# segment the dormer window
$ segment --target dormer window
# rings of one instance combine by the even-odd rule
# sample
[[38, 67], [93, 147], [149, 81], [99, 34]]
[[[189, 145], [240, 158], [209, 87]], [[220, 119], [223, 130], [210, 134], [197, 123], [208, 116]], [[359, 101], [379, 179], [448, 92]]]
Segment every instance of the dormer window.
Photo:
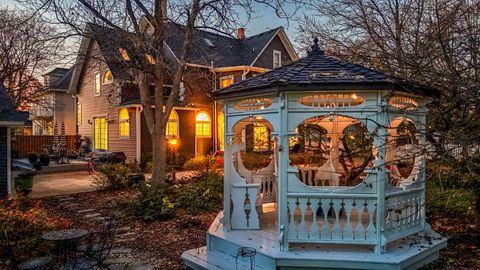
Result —
[[225, 88], [233, 84], [234, 82], [234, 76], [232, 75], [228, 76], [225, 76], [220, 78], [220, 86], [221, 88]]
[[123, 48], [119, 48], [119, 51], [121, 56], [124, 61], [129, 61], [130, 59], [127, 51], [125, 51], [127, 50]]
[[281, 66], [281, 51], [275, 50], [273, 50], [273, 68], [277, 68]]
[[113, 77], [112, 73], [108, 68], [103, 75], [102, 84], [106, 85], [104, 84], [109, 84], [113, 82]]
[[155, 61], [154, 57], [150, 54], [146, 54], [146, 57], [149, 63], [153, 65], [155, 65], [156, 62]]

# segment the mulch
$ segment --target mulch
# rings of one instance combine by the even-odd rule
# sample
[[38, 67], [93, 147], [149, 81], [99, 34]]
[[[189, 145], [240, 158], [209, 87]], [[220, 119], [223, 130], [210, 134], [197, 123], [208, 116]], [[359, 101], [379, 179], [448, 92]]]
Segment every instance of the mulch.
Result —
[[[218, 212], [207, 212], [196, 215], [191, 215], [184, 213], [180, 216], [168, 221], [145, 222], [133, 218], [122, 220], [122, 226], [130, 226], [130, 232], [134, 232], [136, 237], [134, 241], [122, 243], [122, 247], [133, 249], [131, 256], [149, 263], [156, 269], [185, 269], [180, 258], [183, 251], [205, 245], [205, 233]], [[448, 247], [441, 251], [440, 259], [426, 266], [423, 270], [455, 270], [459, 269], [466, 270], [480, 269], [480, 218], [463, 215], [459, 213], [429, 214], [428, 221], [434, 230], [440, 233], [448, 238]], [[116, 200], [132, 198], [133, 191], [107, 191], [105, 192], [92, 192], [69, 195], [73, 199], [68, 202], [79, 203], [82, 209], [94, 208], [96, 212], [107, 215], [113, 211]], [[96, 229], [99, 224], [68, 208], [62, 200], [65, 196], [59, 196], [40, 199], [44, 208], [51, 213], [71, 220], [75, 227], [83, 228], [91, 230]]]

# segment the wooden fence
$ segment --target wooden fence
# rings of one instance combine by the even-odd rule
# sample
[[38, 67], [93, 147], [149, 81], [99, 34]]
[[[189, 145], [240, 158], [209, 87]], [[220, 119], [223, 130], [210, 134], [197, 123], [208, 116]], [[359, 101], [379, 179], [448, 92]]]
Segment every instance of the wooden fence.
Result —
[[[27, 158], [28, 153], [33, 152], [40, 153], [44, 151], [44, 146], [51, 146], [53, 142], [53, 136], [49, 135], [34, 135], [28, 136], [20, 135], [16, 135], [12, 140], [12, 151], [18, 151], [18, 158]], [[66, 135], [65, 138], [66, 140], [67, 150], [70, 151], [74, 150], [74, 135]], [[58, 137], [60, 141], [60, 136], [58, 136]]]

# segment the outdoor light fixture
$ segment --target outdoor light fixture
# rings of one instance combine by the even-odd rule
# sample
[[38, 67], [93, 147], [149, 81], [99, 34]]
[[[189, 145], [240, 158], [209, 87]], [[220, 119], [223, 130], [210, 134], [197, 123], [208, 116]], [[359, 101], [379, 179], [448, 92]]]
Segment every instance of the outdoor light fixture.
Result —
[[358, 98], [356, 94], [352, 94], [351, 98], [352, 96], [352, 99], [356, 100]]
[[177, 145], [178, 143], [178, 139], [174, 136], [168, 140], [168, 143], [173, 146]]

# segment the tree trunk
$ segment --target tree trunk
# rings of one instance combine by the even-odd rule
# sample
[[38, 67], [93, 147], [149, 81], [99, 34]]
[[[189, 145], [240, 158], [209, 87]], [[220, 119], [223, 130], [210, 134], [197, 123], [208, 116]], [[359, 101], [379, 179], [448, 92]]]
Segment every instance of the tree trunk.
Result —
[[161, 188], [165, 186], [166, 182], [166, 177], [167, 161], [166, 157], [168, 154], [167, 152], [166, 137], [164, 133], [160, 132], [159, 134], [156, 133], [152, 134], [152, 176], [151, 183], [153, 188]]

